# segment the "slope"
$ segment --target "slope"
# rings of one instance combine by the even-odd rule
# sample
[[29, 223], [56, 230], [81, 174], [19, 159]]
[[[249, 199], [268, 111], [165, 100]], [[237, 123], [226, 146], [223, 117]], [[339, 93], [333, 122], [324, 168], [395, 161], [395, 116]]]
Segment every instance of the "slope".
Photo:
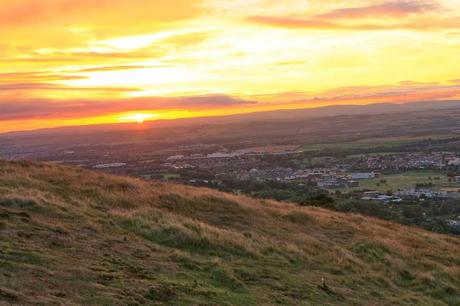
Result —
[[304, 208], [272, 201], [261, 201], [211, 190], [161, 183], [152, 183], [61, 166], [26, 162], [0, 162], [0, 304], [128, 305], [398, 305], [460, 305], [460, 239], [427, 232], [357, 215], [347, 215], [316, 208]]

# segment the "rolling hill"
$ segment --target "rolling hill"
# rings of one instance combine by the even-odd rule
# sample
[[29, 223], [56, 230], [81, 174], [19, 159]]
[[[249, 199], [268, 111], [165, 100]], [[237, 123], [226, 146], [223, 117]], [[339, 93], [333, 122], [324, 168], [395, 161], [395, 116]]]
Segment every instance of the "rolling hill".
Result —
[[445, 236], [358, 215], [339, 213], [317, 208], [303, 207], [271, 201], [263, 201], [204, 189], [112, 176], [80, 169], [47, 164], [0, 161], [0, 304], [91, 305], [460, 305], [460, 238]]

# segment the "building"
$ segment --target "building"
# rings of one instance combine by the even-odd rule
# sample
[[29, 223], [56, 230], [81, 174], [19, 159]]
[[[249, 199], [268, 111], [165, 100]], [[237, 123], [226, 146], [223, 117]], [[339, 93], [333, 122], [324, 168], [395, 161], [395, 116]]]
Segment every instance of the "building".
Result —
[[355, 187], [359, 187], [360, 185], [361, 184], [357, 181], [354, 181], [352, 180], [347, 182], [348, 186], [348, 187], [352, 188]]
[[448, 163], [449, 166], [460, 166], [460, 158], [457, 158], [450, 160]]
[[166, 159], [169, 161], [175, 161], [184, 159], [185, 156], [183, 155], [173, 155], [175, 156], [171, 156]]
[[371, 201], [376, 201], [385, 203], [394, 202], [394, 203], [398, 202], [402, 202], [402, 200], [400, 197], [387, 195], [383, 194], [369, 194], [361, 198], [362, 200]]
[[360, 180], [369, 179], [373, 179], [377, 176], [376, 175], [374, 172], [371, 172], [367, 173], [352, 173], [351, 176], [352, 180]]
[[126, 163], [110, 163], [108, 164], [99, 164], [94, 166], [93, 168], [98, 169], [115, 168], [123, 167], [127, 165]]
[[435, 198], [448, 198], [449, 196], [447, 192], [441, 191], [435, 191], [427, 189], [421, 189], [419, 190], [415, 189], [411, 189], [409, 190], [397, 192], [394, 194], [400, 197], [409, 197], [426, 198], [432, 199]]

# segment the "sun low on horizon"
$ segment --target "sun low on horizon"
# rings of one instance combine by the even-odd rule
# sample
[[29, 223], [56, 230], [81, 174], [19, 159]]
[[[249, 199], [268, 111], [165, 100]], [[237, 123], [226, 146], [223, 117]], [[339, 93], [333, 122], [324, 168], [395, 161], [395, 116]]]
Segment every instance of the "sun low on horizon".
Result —
[[331, 105], [455, 100], [460, 98], [460, 9], [458, 0], [361, 0], [339, 1], [288, 0], [284, 1], [262, 0], [100, 0], [0, 0], [0, 132], [67, 126], [133, 122], [141, 124], [151, 120], [213, 116], [282, 109], [310, 108]]

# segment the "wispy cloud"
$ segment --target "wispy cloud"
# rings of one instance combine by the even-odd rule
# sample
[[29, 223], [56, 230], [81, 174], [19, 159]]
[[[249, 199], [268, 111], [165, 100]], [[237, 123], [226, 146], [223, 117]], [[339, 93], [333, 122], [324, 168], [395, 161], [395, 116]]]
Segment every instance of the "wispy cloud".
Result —
[[317, 15], [318, 18], [334, 19], [339, 18], [351, 19], [352, 18], [379, 17], [404, 17], [408, 15], [419, 14], [439, 9], [439, 6], [435, 2], [419, 0], [416, 1], [413, 0], [409, 1], [394, 1], [384, 2], [380, 4], [357, 7], [341, 8]]
[[56, 81], [67, 80], [84, 79], [84, 76], [72, 75], [67, 75], [55, 74], [43, 72], [14, 72], [10, 73], [0, 73], [0, 85], [5, 85], [6, 82], [10, 83], [25, 82], [43, 82]]
[[96, 92], [100, 91], [107, 92], [131, 92], [140, 90], [136, 88], [118, 87], [73, 87], [67, 86], [51, 83], [38, 83], [34, 82], [32, 83], [14, 83], [0, 84], [0, 92], [3, 91], [32, 91], [36, 90], [43, 91], [84, 91], [89, 92], [93, 91]]
[[342, 104], [383, 103], [403, 103], [423, 101], [440, 101], [460, 98], [460, 85], [447, 85], [432, 83], [422, 83], [409, 81], [405, 81], [398, 85], [376, 86], [359, 86], [338, 88], [315, 95], [310, 95], [306, 97], [289, 101], [295, 104], [301, 102], [319, 105], [324, 104], [328, 105], [333, 104]]
[[399, 30], [432, 31], [442, 29], [456, 29], [460, 28], [460, 23], [456, 17], [445, 17], [445, 14], [440, 14], [444, 10], [437, 2], [420, 0], [403, 0], [401, 1], [389, 1], [376, 4], [353, 7], [338, 8], [317, 14], [300, 14], [280, 16], [272, 15], [261, 15], [248, 17], [248, 21], [271, 26], [289, 28], [300, 28], [314, 30], [343, 30], [354, 31]]
[[155, 0], [148, 1], [142, 0], [98, 0], [96, 3], [92, 0], [24, 0], [20, 1], [14, 0], [3, 0], [0, 9], [0, 24], [4, 26], [20, 24], [22, 26], [30, 24], [36, 25], [38, 24], [59, 22], [61, 24], [89, 24], [102, 26], [109, 25], [113, 27], [122, 27], [132, 23], [133, 18], [139, 23], [169, 22], [186, 19], [193, 17], [200, 13], [200, 1], [192, 0], [171, 0], [167, 2]]
[[306, 29], [311, 30], [324, 30], [359, 31], [378, 31], [401, 30], [426, 31], [433, 31], [445, 29], [460, 29], [460, 22], [456, 19], [439, 20], [437, 19], [429, 18], [411, 21], [395, 21], [391, 22], [387, 21], [383, 22], [380, 21], [370, 22], [346, 23], [324, 20], [308, 18], [286, 17], [256, 16], [248, 18], [249, 21], [274, 27]]
[[[234, 97], [227, 95], [214, 95], [171, 97], [151, 97], [116, 99], [73, 99], [64, 101], [52, 99], [0, 99], [0, 120], [25, 120], [39, 118], [43, 120], [50, 119], [72, 119], [130, 112], [152, 112], [176, 110], [187, 111], [201, 111], [221, 109], [231, 109], [245, 107], [255, 111], [259, 107], [268, 109], [314, 107], [329, 105], [348, 104], [395, 103], [403, 103], [421, 101], [438, 101], [460, 99], [460, 84], [446, 85], [442, 84], [405, 81], [397, 85], [375, 86], [357, 86], [337, 88], [317, 94], [305, 92], [289, 92], [270, 95], [249, 96], [245, 98]], [[34, 84], [30, 84], [34, 88], [40, 89]], [[30, 85], [22, 84], [24, 88]]]
[[119, 65], [117, 66], [100, 66], [88, 68], [77, 70], [75, 71], [82, 72], [92, 72], [111, 71], [128, 70], [137, 69], [141, 69], [156, 68], [160, 66], [145, 66], [137, 65], [139, 66], [133, 65]]
[[[168, 97], [155, 97], [105, 100], [87, 99], [68, 100], [64, 101], [51, 99], [40, 99], [0, 100], [0, 120], [25, 120], [40, 117], [41, 119], [52, 118], [77, 118], [135, 111], [153, 111], [175, 109], [187, 110], [210, 109], [223, 108], [256, 104], [256, 101], [245, 100], [225, 95], [206, 95], [202, 96], [191, 96], [170, 98]], [[36, 86], [36, 84], [31, 84], [31, 86]], [[21, 86], [27, 86], [25, 83]]]

